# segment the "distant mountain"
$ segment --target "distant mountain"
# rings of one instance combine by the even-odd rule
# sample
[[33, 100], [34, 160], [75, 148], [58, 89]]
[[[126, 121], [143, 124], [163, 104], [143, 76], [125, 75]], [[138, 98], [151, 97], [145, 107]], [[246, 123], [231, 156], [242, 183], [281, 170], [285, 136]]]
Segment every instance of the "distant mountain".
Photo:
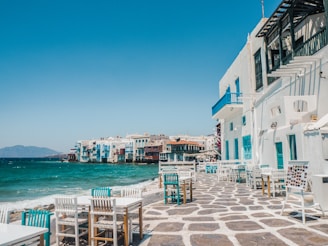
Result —
[[11, 147], [0, 148], [0, 157], [3, 158], [27, 158], [42, 157], [46, 157], [60, 154], [60, 153], [54, 150], [48, 148], [31, 146], [16, 145]]

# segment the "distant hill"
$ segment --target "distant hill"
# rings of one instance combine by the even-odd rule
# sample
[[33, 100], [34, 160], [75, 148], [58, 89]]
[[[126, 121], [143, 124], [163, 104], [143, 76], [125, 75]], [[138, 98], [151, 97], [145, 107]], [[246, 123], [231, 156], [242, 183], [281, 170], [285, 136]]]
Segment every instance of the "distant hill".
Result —
[[31, 146], [16, 145], [11, 147], [0, 148], [0, 157], [3, 158], [27, 158], [42, 157], [46, 157], [60, 154], [60, 153], [54, 150], [48, 148]]

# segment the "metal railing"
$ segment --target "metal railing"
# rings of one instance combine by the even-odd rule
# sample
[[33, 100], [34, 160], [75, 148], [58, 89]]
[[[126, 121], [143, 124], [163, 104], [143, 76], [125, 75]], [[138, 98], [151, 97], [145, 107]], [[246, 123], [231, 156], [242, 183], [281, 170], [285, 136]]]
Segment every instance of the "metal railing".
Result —
[[242, 93], [236, 93], [226, 92], [223, 97], [220, 98], [217, 102], [212, 108], [212, 115], [214, 115], [218, 112], [224, 107], [227, 105], [236, 104], [242, 104], [243, 102], [241, 97], [242, 95]]

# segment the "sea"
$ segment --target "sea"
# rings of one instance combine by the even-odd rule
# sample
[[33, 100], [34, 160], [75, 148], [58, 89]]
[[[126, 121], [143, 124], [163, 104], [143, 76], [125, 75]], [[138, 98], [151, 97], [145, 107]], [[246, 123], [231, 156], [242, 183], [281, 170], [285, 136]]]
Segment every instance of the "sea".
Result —
[[18, 210], [40, 206], [47, 205], [54, 203], [54, 197], [58, 195], [90, 195], [91, 189], [95, 187], [99, 187], [108, 186], [112, 188], [114, 193], [119, 191], [123, 186], [130, 186], [143, 187], [148, 185], [156, 179], [158, 175], [158, 164], [139, 165], [130, 163], [121, 164], [93, 163], [61, 162], [60, 160], [45, 158], [0, 158], [0, 206], [5, 205], [14, 210]]

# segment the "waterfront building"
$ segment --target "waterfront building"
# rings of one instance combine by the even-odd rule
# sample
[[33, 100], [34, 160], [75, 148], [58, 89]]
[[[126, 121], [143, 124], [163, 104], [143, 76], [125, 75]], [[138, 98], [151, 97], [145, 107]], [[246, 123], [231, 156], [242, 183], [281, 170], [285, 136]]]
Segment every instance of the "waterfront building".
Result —
[[143, 135], [131, 135], [131, 139], [133, 139], [133, 162], [143, 162], [145, 158], [145, 154], [144, 149], [145, 145], [150, 141], [150, 137], [147, 133]]
[[[166, 149], [160, 154], [160, 161], [186, 161], [190, 155], [191, 154], [198, 154], [202, 149], [203, 151], [203, 146], [202, 146], [196, 142], [192, 141], [188, 141], [177, 138], [177, 139], [169, 141], [166, 145]], [[196, 158], [191, 158], [194, 159]]]
[[213, 150], [215, 141], [214, 135], [206, 136], [178, 136], [170, 137], [163, 134], [155, 135], [146, 134], [142, 135], [137, 134], [133, 134], [125, 137], [112, 137], [88, 140], [83, 140], [77, 141], [75, 148], [75, 152], [78, 162], [87, 162], [98, 163], [102, 162], [107, 163], [129, 163], [134, 162], [141, 163], [156, 163], [159, 161], [176, 160], [176, 161], [189, 159], [191, 158], [195, 159], [197, 153], [201, 153], [204, 160], [214, 158]]
[[310, 173], [328, 173], [328, 102], [328, 50], [327, 46], [328, 36], [327, 28], [328, 4], [327, 0], [308, 1], [304, 0], [283, 0], [269, 19], [263, 18], [248, 36], [245, 45], [219, 82], [219, 99], [212, 108], [212, 117], [217, 120], [218, 146], [220, 150], [222, 160], [242, 160], [251, 162], [255, 164], [268, 164], [272, 167], [281, 169], [286, 168], [289, 160], [304, 160], [309, 161]]

